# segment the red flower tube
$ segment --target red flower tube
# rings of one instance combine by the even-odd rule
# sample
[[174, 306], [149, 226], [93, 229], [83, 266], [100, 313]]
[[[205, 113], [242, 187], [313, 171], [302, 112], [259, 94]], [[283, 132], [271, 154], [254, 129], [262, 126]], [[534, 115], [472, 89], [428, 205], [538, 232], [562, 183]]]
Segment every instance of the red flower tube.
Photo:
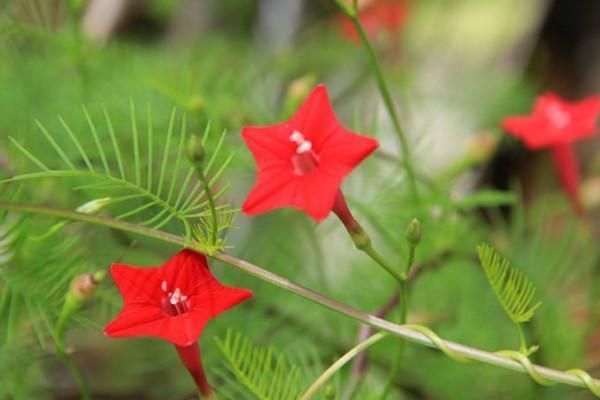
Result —
[[197, 341], [208, 321], [251, 296], [251, 291], [224, 286], [219, 283], [210, 272], [206, 259], [203, 255], [189, 250], [182, 250], [161, 267], [135, 267], [123, 264], [112, 264], [111, 273], [124, 300], [124, 305], [118, 316], [105, 328], [105, 334], [114, 337], [138, 337], [145, 336], [158, 337], [173, 343], [184, 365], [193, 378], [200, 393], [207, 398], [213, 396], [213, 391], [205, 377]]
[[569, 102], [552, 93], [546, 93], [537, 98], [532, 115], [522, 116], [511, 116], [504, 119], [503, 124], [504, 129], [521, 140], [527, 148], [534, 150], [545, 148], [551, 149], [559, 180], [577, 213], [582, 217], [585, 213], [579, 195], [579, 185], [580, 177], [577, 159], [572, 146], [573, 142], [590, 136], [596, 132], [596, 122], [600, 108], [600, 96], [593, 96], [577, 102]]
[[365, 158], [377, 148], [378, 143], [375, 139], [354, 133], [346, 129], [338, 122], [328, 98], [327, 91], [324, 85], [319, 85], [312, 92], [296, 112], [288, 121], [276, 125], [260, 127], [256, 126], [243, 127], [242, 135], [256, 162], [257, 168], [257, 181], [242, 206], [243, 213], [253, 215], [263, 213], [277, 208], [290, 207], [302, 210], [318, 222], [324, 220], [332, 210], [337, 211], [333, 204], [342, 205], [343, 197], [339, 189], [344, 178]]

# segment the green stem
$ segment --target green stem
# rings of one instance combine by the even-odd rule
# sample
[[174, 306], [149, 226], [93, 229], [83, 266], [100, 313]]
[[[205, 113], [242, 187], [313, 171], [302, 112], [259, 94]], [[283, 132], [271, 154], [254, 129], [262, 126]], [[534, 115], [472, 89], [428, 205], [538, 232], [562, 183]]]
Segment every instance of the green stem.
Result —
[[[256, 265], [223, 252], [217, 252], [211, 257], [266, 282], [290, 292], [338, 313], [382, 331], [388, 332], [411, 342], [431, 348], [440, 349], [442, 345], [446, 350], [467, 359], [527, 374], [532, 370], [543, 378], [556, 383], [561, 383], [581, 388], [600, 387], [600, 380], [583, 378], [580, 370], [564, 372], [533, 364], [526, 367], [519, 362], [506, 356], [489, 352], [450, 341], [440, 339], [434, 340], [414, 327], [398, 325], [356, 309], [320, 294], [264, 269]], [[0, 209], [11, 210], [16, 212], [37, 214], [90, 223], [136, 234], [180, 246], [184, 246], [186, 242], [185, 238], [165, 232], [155, 230], [142, 226], [98, 215], [85, 214], [72, 211], [41, 206], [1, 201]]]
[[66, 307], [63, 307], [59, 316], [59, 318], [56, 325], [54, 329], [55, 335], [57, 342], [61, 344], [62, 346], [66, 324], [70, 316], [70, 314]]
[[409, 254], [406, 265], [405, 270], [405, 275], [409, 277], [411, 270], [414, 263], [416, 247], [416, 245], [409, 245]]
[[517, 323], [514, 323], [514, 324], [516, 328], [519, 339], [520, 346], [520, 350], [523, 354], [527, 354], [528, 353], [528, 349], [525, 336], [521, 324]]
[[375, 262], [382, 267], [391, 275], [401, 284], [406, 280], [406, 276], [401, 273], [394, 267], [379, 253], [378, 253], [370, 243], [359, 250], [363, 251], [366, 254]]
[[194, 163], [194, 166], [207, 198], [209, 208], [211, 217], [211, 222], [212, 226], [211, 233], [211, 245], [217, 245], [218, 224], [218, 220], [216, 208], [215, 203], [213, 196], [211, 192], [209, 183], [204, 173], [202, 166], [197, 163]]
[[369, 257], [389, 273], [399, 282], [407, 279], [389, 263], [380, 253], [376, 251], [372, 245], [371, 238], [354, 217], [348, 206], [344, 196], [340, 189], [338, 190], [332, 211], [335, 213], [342, 223], [347, 231], [356, 248], [368, 255]]
[[[401, 363], [404, 353], [405, 345], [405, 341], [401, 340], [398, 344], [396, 353], [385, 388], [380, 399], [385, 400], [389, 395], [400, 369]], [[398, 324], [403, 326], [406, 322], [408, 311], [409, 298], [408, 291], [408, 280], [404, 279], [400, 284], [399, 289], [399, 297], [400, 301], [399, 318]], [[409, 244], [409, 254], [405, 268], [404, 276], [408, 277], [414, 263], [416, 245], [412, 244]]]
[[380, 62], [376, 53], [360, 21], [356, 7], [351, 10], [342, 0], [332, 0], [353, 22], [359, 34], [361, 40], [366, 49], [376, 79], [377, 85], [393, 125], [395, 131], [399, 139], [405, 168], [413, 200], [418, 201], [418, 191], [416, 181], [416, 176], [413, 165], [411, 152], [408, 140], [400, 124], [393, 100], [383, 74]]
[[308, 400], [313, 397], [324, 384], [339, 370], [356, 356], [369, 347], [389, 335], [384, 332], [379, 332], [369, 337], [369, 338], [358, 344], [347, 352], [328, 368], [321, 374], [302, 396], [299, 400]]
[[52, 335], [55, 344], [57, 356], [62, 359], [74, 380], [77, 386], [82, 400], [91, 400], [92, 398], [91, 391], [82, 373], [76, 364], [67, 352], [66, 352], [63, 340], [64, 329], [68, 316], [65, 317], [61, 311], [61, 315]]
[[342, 12], [348, 16], [350, 18], [354, 18], [356, 15], [356, 4], [355, 4], [351, 7], [342, 0], [333, 0], [334, 3], [340, 8]]
[[[399, 340], [397, 343], [396, 352], [390, 372], [383, 392], [380, 398], [381, 400], [385, 400], [389, 395], [400, 370], [401, 362], [404, 354], [405, 344], [405, 340]], [[407, 315], [409, 298], [408, 297], [408, 286], [406, 281], [404, 281], [399, 284], [400, 300], [399, 317], [398, 324], [401, 325], [405, 324]]]
[[57, 351], [58, 356], [63, 360], [67, 368], [75, 381], [82, 399], [85, 400], [90, 400], [93, 398], [91, 392], [83, 375], [79, 369], [76, 364], [69, 355], [64, 352]]

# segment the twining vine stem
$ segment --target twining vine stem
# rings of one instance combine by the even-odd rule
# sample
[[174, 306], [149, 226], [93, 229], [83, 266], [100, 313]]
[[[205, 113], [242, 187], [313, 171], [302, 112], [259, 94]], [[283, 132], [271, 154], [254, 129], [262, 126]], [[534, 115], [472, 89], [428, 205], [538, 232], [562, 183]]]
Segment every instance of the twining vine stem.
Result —
[[380, 332], [371, 336], [365, 340], [359, 343], [347, 352], [322, 373], [318, 378], [306, 391], [299, 400], [310, 400], [318, 391], [333, 375], [336, 372], [356, 356], [369, 347], [389, 335], [387, 332]]
[[[593, 379], [584, 371], [577, 369], [564, 372], [533, 364], [524, 355], [518, 359], [510, 354], [497, 354], [441, 339], [427, 328], [413, 325], [398, 325], [356, 309], [322, 295], [251, 263], [223, 252], [217, 252], [209, 256], [213, 258], [243, 271], [259, 279], [272, 284], [353, 319], [373, 327], [381, 331], [385, 331], [414, 343], [441, 350], [444, 354], [458, 361], [471, 360], [507, 369], [529, 374], [533, 379], [540, 378], [547, 383], [561, 383], [577, 387], [587, 388], [600, 398], [600, 381]], [[159, 240], [179, 246], [184, 246], [198, 250], [198, 245], [188, 241], [184, 238], [170, 233], [155, 230], [139, 225], [102, 216], [86, 214], [55, 208], [10, 202], [0, 202], [0, 209], [11, 210], [17, 212], [39, 214], [65, 219], [90, 223], [132, 233]]]

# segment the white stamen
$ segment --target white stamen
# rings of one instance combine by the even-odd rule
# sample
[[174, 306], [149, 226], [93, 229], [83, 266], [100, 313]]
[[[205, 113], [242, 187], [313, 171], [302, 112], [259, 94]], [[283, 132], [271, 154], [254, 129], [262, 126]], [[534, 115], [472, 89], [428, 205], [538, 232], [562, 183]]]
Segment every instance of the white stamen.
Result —
[[299, 154], [305, 153], [310, 151], [312, 148], [312, 143], [309, 141], [305, 141], [299, 144], [296, 152]]
[[296, 143], [298, 147], [297, 147], [296, 153], [301, 154], [312, 151], [312, 143], [304, 138], [303, 134], [295, 129], [290, 136], [290, 140]]
[[305, 139], [302, 133], [296, 130], [290, 135], [290, 140], [298, 144], [299, 146], [303, 141], [304, 143]]
[[163, 292], [167, 292], [167, 283], [166, 281], [162, 281], [161, 285], [161, 289]]
[[170, 303], [173, 305], [175, 305], [182, 301], [181, 296], [181, 292], [179, 288], [176, 288], [172, 295], [170, 297]]

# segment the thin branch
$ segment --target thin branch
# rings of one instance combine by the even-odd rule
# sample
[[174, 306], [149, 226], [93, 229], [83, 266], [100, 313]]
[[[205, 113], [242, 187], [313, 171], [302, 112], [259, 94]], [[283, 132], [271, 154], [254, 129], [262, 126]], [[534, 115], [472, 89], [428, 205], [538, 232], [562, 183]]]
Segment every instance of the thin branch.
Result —
[[[346, 399], [351, 397], [356, 390], [367, 371], [368, 365], [368, 351], [365, 350], [356, 356], [353, 362], [349, 381], [342, 398]], [[410, 271], [407, 280], [409, 286], [424, 271], [438, 265], [440, 260], [445, 259], [449, 254], [443, 253], [440, 258], [428, 263], [417, 263]], [[380, 318], [383, 318], [397, 307], [400, 302], [400, 293], [397, 289], [383, 306], [376, 310], [373, 315]], [[359, 329], [355, 342], [359, 343], [365, 340], [369, 337], [373, 335], [376, 330], [371, 325], [362, 324]]]
[[403, 156], [403, 164], [406, 171], [410, 189], [413, 200], [418, 201], [418, 194], [417, 181], [413, 163], [411, 149], [406, 135], [401, 126], [394, 102], [387, 83], [383, 74], [380, 62], [376, 53], [361, 23], [356, 7], [350, 8], [347, 4], [340, 0], [332, 0], [340, 9], [353, 23], [366, 50], [377, 84], [380, 93], [387, 111], [400, 142], [401, 151]]
[[[403, 326], [395, 324], [365, 312], [358, 310], [306, 288], [256, 265], [223, 252], [217, 252], [210, 257], [221, 261], [259, 279], [272, 284], [355, 320], [371, 326], [378, 330], [388, 332], [413, 343], [440, 350], [453, 359], [476, 361], [506, 369], [528, 374], [534, 378], [541, 378], [553, 383], [560, 383], [582, 388], [587, 388], [595, 394], [600, 397], [600, 381], [593, 379], [586, 373], [580, 370], [560, 371], [530, 363], [524, 355], [517, 360], [509, 355], [493, 353], [439, 338], [427, 328], [414, 325]], [[165, 232], [153, 230], [142, 226], [97, 215], [84, 214], [68, 210], [10, 202], [0, 202], [0, 209], [10, 210], [15, 212], [39, 214], [60, 218], [91, 223], [136, 234], [170, 243], [181, 247], [186, 245], [185, 238]], [[195, 249], [192, 243], [191, 249]]]
[[302, 396], [299, 400], [310, 400], [318, 391], [333, 375], [353, 358], [371, 346], [387, 336], [389, 335], [384, 332], [380, 332], [371, 336], [358, 344], [348, 351], [321, 374]]

